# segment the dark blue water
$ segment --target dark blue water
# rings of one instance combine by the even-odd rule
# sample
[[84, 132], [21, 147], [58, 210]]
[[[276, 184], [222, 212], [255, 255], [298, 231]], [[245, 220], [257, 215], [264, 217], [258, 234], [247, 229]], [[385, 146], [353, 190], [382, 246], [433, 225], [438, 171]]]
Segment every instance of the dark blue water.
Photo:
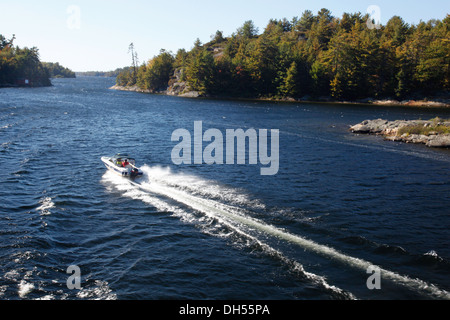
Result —
[[[450, 295], [449, 209], [450, 205], [450, 151], [385, 141], [381, 137], [349, 134], [348, 127], [367, 119], [428, 119], [438, 116], [450, 118], [450, 110], [349, 105], [297, 104], [191, 99], [108, 90], [115, 80], [110, 78], [53, 79], [54, 87], [26, 89], [0, 89], [0, 273], [0, 299], [369, 299], [448, 299]], [[204, 130], [216, 128], [225, 133], [226, 129], [280, 129], [280, 168], [277, 176], [260, 176], [260, 165], [173, 165], [171, 158], [173, 131], [182, 127], [193, 133], [195, 121], [202, 120]], [[124, 151], [132, 153], [146, 173], [139, 186], [106, 171], [99, 157]], [[77, 265], [81, 272], [81, 289], [69, 289], [67, 267]], [[369, 265], [380, 267], [381, 289], [368, 290]]]

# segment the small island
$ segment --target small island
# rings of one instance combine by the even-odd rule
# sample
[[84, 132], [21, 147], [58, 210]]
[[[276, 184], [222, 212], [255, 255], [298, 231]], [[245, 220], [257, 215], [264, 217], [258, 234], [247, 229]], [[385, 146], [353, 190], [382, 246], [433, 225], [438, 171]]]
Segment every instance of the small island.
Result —
[[429, 147], [448, 148], [450, 147], [450, 119], [440, 119], [439, 117], [429, 120], [403, 120], [389, 121], [381, 119], [373, 120], [368, 120], [350, 127], [350, 131], [354, 133], [372, 134], [381, 135], [387, 140], [394, 141], [400, 141], [408, 143], [415, 143], [424, 144]]

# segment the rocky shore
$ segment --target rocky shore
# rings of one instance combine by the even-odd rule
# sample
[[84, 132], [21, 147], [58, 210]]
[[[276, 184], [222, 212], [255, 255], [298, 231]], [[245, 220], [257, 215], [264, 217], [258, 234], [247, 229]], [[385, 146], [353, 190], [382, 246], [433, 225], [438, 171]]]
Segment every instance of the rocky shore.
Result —
[[407, 143], [415, 143], [424, 144], [429, 147], [446, 148], [450, 148], [450, 120], [444, 120], [437, 118], [430, 120], [405, 120], [389, 121], [381, 119], [373, 120], [367, 120], [353, 126], [349, 130], [354, 133], [369, 134], [374, 134], [383, 136], [386, 140], [395, 141], [401, 141]]
[[[406, 100], [402, 101], [392, 100], [383, 100], [363, 99], [352, 101], [337, 101], [333, 100], [329, 97], [324, 97], [314, 98], [307, 96], [297, 99], [288, 97], [284, 98], [255, 98], [251, 100], [276, 101], [284, 102], [323, 103], [348, 104], [369, 105], [395, 106], [424, 107], [450, 108], [450, 99], [436, 99], [432, 101], [428, 100]], [[208, 95], [203, 95], [197, 91], [191, 91], [184, 81], [172, 83], [166, 90], [156, 92], [143, 89], [137, 86], [122, 86], [114, 85], [109, 89], [145, 93], [150, 93], [192, 98], [209, 97]]]
[[[369, 98], [352, 101], [337, 101], [325, 96], [319, 97], [314, 97], [307, 95], [301, 98], [286, 97], [282, 98], [278, 97], [258, 98], [250, 99], [253, 100], [274, 101], [287, 102], [314, 103], [326, 103], [347, 104], [370, 105], [393, 106], [424, 107], [450, 108], [450, 96], [448, 92], [439, 97], [436, 97], [431, 100], [425, 99], [416, 99], [417, 97], [401, 101], [390, 99], [384, 99], [384, 100]], [[109, 89], [137, 92], [161, 94], [174, 96], [191, 98], [210, 97], [192, 89], [184, 78], [181, 69], [177, 69], [171, 77], [166, 90], [158, 91], [145, 90], [136, 85], [132, 86], [121, 86], [115, 85]], [[229, 97], [232, 98], [239, 98], [237, 97]]]
[[[384, 100], [369, 98], [352, 101], [337, 101], [325, 96], [319, 97], [314, 97], [307, 95], [301, 98], [294, 98], [290, 97], [280, 98], [255, 98], [251, 100], [291, 102], [310, 103], [326, 103], [347, 104], [370, 105], [393, 106], [424, 107], [450, 108], [450, 96], [448, 92], [438, 98], [436, 97], [431, 100], [411, 98], [411, 99], [399, 101], [400, 100], [384, 99]], [[191, 89], [189, 85], [182, 75], [182, 70], [176, 69], [169, 82], [166, 90], [158, 91], [145, 90], [136, 85], [132, 86], [121, 86], [115, 85], [109, 89], [147, 93], [164, 94], [174, 96], [191, 98], [210, 97], [209, 95], [204, 95], [197, 91]]]
[[371, 104], [377, 105], [396, 106], [400, 106], [423, 107], [450, 107], [450, 99], [436, 99], [432, 101], [430, 100], [406, 100], [400, 101], [396, 100], [392, 100], [386, 99], [388, 100], [369, 100], [368, 103]]
[[123, 86], [115, 85], [109, 88], [110, 89], [114, 90], [127, 91], [133, 92], [150, 93], [154, 93], [149, 90], [145, 90], [135, 85], [136, 86]]
[[158, 91], [147, 90], [143, 89], [136, 85], [132, 86], [125, 86], [113, 85], [110, 89], [116, 90], [137, 92], [144, 93], [160, 94], [191, 98], [197, 98], [203, 96], [199, 92], [191, 90], [188, 85], [186, 81], [182, 80], [182, 75], [180, 70], [176, 70], [174, 74], [169, 82], [169, 86], [166, 90]]
[[123, 86], [115, 85], [111, 87], [110, 88], [110, 89], [115, 90], [125, 91], [136, 92], [145, 93], [158, 94], [171, 95], [175, 96], [184, 97], [197, 98], [202, 96], [197, 91], [193, 91], [177, 92], [173, 90], [159, 91], [155, 91], [143, 89], [137, 86]]

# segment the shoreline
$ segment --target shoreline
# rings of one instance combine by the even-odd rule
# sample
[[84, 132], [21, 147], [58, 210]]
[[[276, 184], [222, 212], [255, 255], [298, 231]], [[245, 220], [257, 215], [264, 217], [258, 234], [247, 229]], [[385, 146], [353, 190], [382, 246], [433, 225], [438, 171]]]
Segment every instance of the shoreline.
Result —
[[22, 84], [0, 84], [0, 89], [3, 88], [35, 88], [52, 87], [53, 85], [50, 80], [49, 78], [50, 83], [48, 84], [44, 83], [40, 83]]
[[[430, 120], [402, 120], [390, 121], [381, 119], [373, 120], [366, 120], [349, 128], [350, 131], [356, 134], [371, 134], [383, 136], [385, 140], [392, 141], [398, 141], [408, 143], [424, 144], [429, 147], [438, 148], [450, 148], [450, 120], [442, 120], [437, 118]], [[168, 91], [153, 92], [150, 90], [145, 90], [135, 86], [126, 87], [115, 85], [108, 89], [123, 91], [174, 96], [188, 98], [199, 98], [229, 100], [252, 101], [260, 101], [290, 103], [322, 103], [348, 105], [389, 106], [416, 107], [439, 108], [450, 108], [450, 103], [441, 101], [409, 100], [402, 101], [390, 100], [377, 100], [373, 101], [366, 99], [359, 101], [335, 101], [328, 99], [319, 100], [293, 99], [253, 98], [226, 97], [204, 96], [195, 91], [185, 92], [181, 94]]]
[[327, 103], [331, 104], [354, 105], [388, 106], [413, 107], [442, 108], [450, 108], [450, 99], [436, 99], [432, 100], [424, 99], [418, 100], [410, 99], [401, 101], [392, 99], [371, 99], [373, 98], [360, 99], [353, 101], [347, 101], [333, 100], [327, 97], [317, 98], [319, 99], [299, 98], [301, 99], [287, 98], [280, 99], [267, 97], [265, 98], [256, 98], [235, 97], [202, 95], [196, 91], [191, 91], [180, 93], [168, 90], [156, 92], [146, 89], [142, 89], [137, 86], [123, 86], [115, 85], [109, 88], [109, 89], [113, 90], [163, 95], [174, 96], [186, 98], [208, 98], [226, 100], [238, 100], [259, 101], [276, 102], [299, 103]]

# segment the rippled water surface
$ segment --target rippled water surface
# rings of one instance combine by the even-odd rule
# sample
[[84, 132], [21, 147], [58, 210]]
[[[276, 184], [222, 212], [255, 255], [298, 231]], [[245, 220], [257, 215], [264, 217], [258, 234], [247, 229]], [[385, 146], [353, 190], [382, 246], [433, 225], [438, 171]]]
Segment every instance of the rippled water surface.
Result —
[[[371, 106], [311, 104], [293, 104], [180, 98], [109, 90], [115, 79], [110, 78], [53, 79], [54, 87], [26, 89], [9, 88], [0, 89], [0, 269], [0, 299], [418, 299], [446, 299], [450, 298], [449, 263], [450, 151], [385, 141], [381, 137], [350, 134], [347, 127], [367, 119], [382, 118], [387, 120], [450, 117], [450, 110]], [[280, 168], [277, 176], [260, 176], [260, 165], [174, 165], [171, 159], [173, 131], [182, 127], [193, 133], [195, 121], [203, 121], [203, 131], [214, 127], [225, 134], [226, 129], [280, 129]], [[134, 155], [146, 175], [136, 184], [107, 172], [99, 157], [125, 151]], [[379, 266], [381, 290], [369, 290], [367, 269], [372, 265]], [[81, 289], [69, 289], [67, 267], [77, 265], [81, 273]]]

